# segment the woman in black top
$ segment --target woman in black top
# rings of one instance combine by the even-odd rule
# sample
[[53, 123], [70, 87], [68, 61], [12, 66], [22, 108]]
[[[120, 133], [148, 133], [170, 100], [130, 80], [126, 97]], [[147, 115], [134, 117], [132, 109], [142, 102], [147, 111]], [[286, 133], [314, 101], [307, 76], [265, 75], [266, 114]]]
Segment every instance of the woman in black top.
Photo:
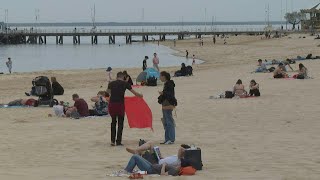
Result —
[[55, 77], [51, 77], [52, 87], [54, 96], [55, 95], [63, 95], [64, 93], [64, 89], [57, 81]]
[[162, 105], [163, 117], [164, 122], [163, 122], [165, 130], [165, 142], [162, 144], [173, 144], [175, 141], [175, 123], [173, 118], [172, 113], [174, 109], [177, 105], [177, 101], [175, 97], [175, 85], [174, 81], [171, 80], [171, 78], [170, 74], [164, 71], [160, 73], [160, 78], [163, 83], [164, 81], [164, 88], [162, 92], [159, 92], [160, 95], [158, 99], [158, 102]]
[[128, 74], [127, 71], [123, 71], [124, 76], [124, 80], [130, 84], [128, 85], [131, 85], [132, 87], [133, 83], [133, 82], [131, 78]]
[[147, 68], [147, 60], [149, 59], [148, 56], [145, 56], [144, 60], [143, 61], [143, 70], [144, 72]]

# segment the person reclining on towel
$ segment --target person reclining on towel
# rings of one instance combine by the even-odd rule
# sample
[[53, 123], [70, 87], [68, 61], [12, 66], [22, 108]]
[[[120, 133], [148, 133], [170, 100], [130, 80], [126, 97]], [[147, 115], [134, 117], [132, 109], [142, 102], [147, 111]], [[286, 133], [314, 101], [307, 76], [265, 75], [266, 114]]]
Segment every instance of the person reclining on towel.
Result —
[[39, 103], [37, 100], [33, 99], [19, 99], [12, 101], [7, 104], [0, 104], [0, 106], [5, 106], [5, 105], [10, 107], [15, 106], [29, 106], [38, 107]]
[[147, 171], [147, 174], [157, 174], [163, 176], [169, 176], [167, 175], [174, 176], [178, 176], [179, 174], [180, 168], [179, 168], [165, 164], [165, 163], [161, 165], [156, 164], [152, 165], [152, 164], [142, 157], [138, 155], [133, 155], [128, 163], [128, 164], [124, 170], [124, 174], [131, 174], [136, 166], [142, 171]]
[[243, 84], [242, 85], [242, 80], [239, 79], [233, 89], [233, 92], [234, 96], [242, 97], [246, 97], [247, 95], [247, 91], [246, 93], [245, 88]]
[[255, 80], [251, 80], [249, 88], [250, 88], [250, 90], [249, 95], [252, 96], [256, 96], [256, 97], [260, 96], [259, 85]]
[[91, 101], [96, 103], [95, 104], [94, 109], [89, 110], [90, 117], [91, 116], [103, 116], [108, 115], [108, 103], [110, 94], [105, 91], [99, 91], [96, 97], [91, 98]]
[[274, 78], [278, 79], [279, 78], [288, 78], [288, 75], [286, 74], [284, 68], [285, 70], [285, 67], [281, 62], [278, 67], [275, 69], [274, 74]]
[[[184, 157], [185, 149], [186, 148], [180, 147], [178, 151], [178, 154], [176, 155], [165, 157], [166, 158], [160, 157], [158, 164], [160, 165], [167, 164], [171, 166], [178, 167], [182, 166], [181, 165], [181, 159]], [[155, 147], [153, 142], [149, 141], [137, 148], [136, 149], [126, 148], [127, 151], [132, 154], [141, 155], [146, 151], [150, 151], [151, 154], [155, 153], [154, 152], [154, 147]], [[186, 147], [189, 148], [191, 147]], [[160, 155], [161, 157], [161, 154]]]
[[186, 66], [185, 63], [182, 63], [181, 65], [181, 69], [175, 72], [175, 77], [186, 76], [189, 74], [187, 73], [188, 71]]
[[268, 72], [267, 67], [265, 63], [264, 64], [260, 58], [258, 61], [258, 68], [256, 70], [257, 73], [262, 72]]

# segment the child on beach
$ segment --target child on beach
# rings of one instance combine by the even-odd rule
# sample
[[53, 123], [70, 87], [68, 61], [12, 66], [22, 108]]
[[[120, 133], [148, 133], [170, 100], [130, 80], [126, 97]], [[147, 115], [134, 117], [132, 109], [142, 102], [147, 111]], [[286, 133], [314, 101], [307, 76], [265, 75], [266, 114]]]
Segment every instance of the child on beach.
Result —
[[112, 68], [110, 67], [108, 67], [106, 71], [107, 73], [107, 81], [109, 84], [112, 80]]
[[10, 74], [12, 73], [12, 61], [10, 57], [9, 56], [7, 63], [6, 61], [6, 65], [8, 69]]
[[193, 55], [193, 58], [192, 65], [195, 65], [195, 55]]

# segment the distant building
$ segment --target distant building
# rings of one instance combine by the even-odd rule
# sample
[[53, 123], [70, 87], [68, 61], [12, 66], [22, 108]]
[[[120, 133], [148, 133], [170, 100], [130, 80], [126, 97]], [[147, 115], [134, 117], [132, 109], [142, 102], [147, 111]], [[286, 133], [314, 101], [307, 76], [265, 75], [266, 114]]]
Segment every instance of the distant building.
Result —
[[306, 20], [302, 20], [301, 23], [301, 28], [305, 30], [320, 30], [320, 9], [318, 8], [320, 4], [320, 3], [310, 9], [302, 9], [301, 12], [302, 13], [306, 14]]

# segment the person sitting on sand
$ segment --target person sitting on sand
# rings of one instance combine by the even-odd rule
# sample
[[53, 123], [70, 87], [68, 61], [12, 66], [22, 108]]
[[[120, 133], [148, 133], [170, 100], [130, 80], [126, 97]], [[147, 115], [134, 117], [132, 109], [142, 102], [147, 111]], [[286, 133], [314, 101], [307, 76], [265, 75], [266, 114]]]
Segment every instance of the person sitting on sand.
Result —
[[130, 76], [131, 75], [128, 75], [127, 71], [123, 71], [124, 76], [124, 80], [127, 82], [128, 82], [128, 84], [132, 86], [133, 84], [133, 82]]
[[299, 73], [298, 74], [294, 76], [294, 78], [299, 79], [307, 79], [308, 77], [308, 71], [306, 67], [301, 63], [299, 65]]
[[146, 171], [148, 175], [149, 174], [157, 174], [163, 176], [178, 176], [179, 174], [180, 168], [179, 168], [165, 164], [160, 165], [156, 164], [152, 165], [152, 164], [142, 157], [138, 155], [133, 155], [128, 163], [128, 164], [124, 170], [123, 174], [131, 174], [136, 166], [142, 171]]
[[288, 76], [285, 72], [284, 70], [285, 68], [283, 64], [281, 62], [275, 70], [274, 73], [274, 78], [278, 79], [279, 78], [287, 78]]
[[96, 97], [91, 98], [91, 101], [96, 103], [95, 104], [94, 109], [90, 110], [89, 111], [90, 116], [103, 116], [108, 115], [108, 100], [110, 96], [106, 91], [99, 91]]
[[186, 63], [182, 63], [181, 65], [181, 69], [175, 72], [175, 77], [186, 76], [187, 76], [187, 68], [185, 64]]
[[[181, 166], [181, 160], [184, 156], [184, 153], [186, 148], [182, 147], [180, 147], [178, 151], [178, 154], [176, 155], [165, 157], [167, 158], [160, 157], [160, 159], [158, 163], [160, 165], [167, 164], [172, 166], [179, 167]], [[141, 155], [146, 151], [150, 151], [151, 154], [155, 153], [154, 152], [154, 147], [155, 147], [153, 142], [149, 141], [139, 147], [135, 149], [127, 148], [125, 149], [130, 153], [140, 155]], [[187, 149], [189, 148], [191, 147], [187, 147]], [[161, 157], [161, 154], [160, 155]]]
[[292, 60], [288, 59], [286, 60], [281, 62], [283, 65], [284, 66], [283, 71], [287, 72], [287, 67], [288, 67], [293, 71], [294, 71], [290, 64], [292, 63]]
[[63, 95], [64, 93], [64, 88], [60, 85], [61, 84], [57, 82], [56, 77], [51, 77], [52, 86], [53, 94], [56, 95]]
[[243, 97], [247, 96], [247, 91], [246, 93], [245, 88], [243, 84], [242, 85], [242, 80], [239, 79], [233, 89], [233, 92], [234, 96]]
[[260, 96], [259, 85], [255, 80], [251, 80], [249, 88], [250, 88], [250, 90], [249, 95], [252, 96], [256, 96], [256, 97]]
[[7, 104], [0, 104], [0, 106], [10, 106], [8, 107], [17, 106], [28, 106], [37, 107], [39, 106], [39, 102], [37, 100], [33, 99], [19, 99], [12, 101]]
[[88, 105], [84, 99], [80, 98], [78, 94], [73, 94], [72, 97], [73, 101], [75, 101], [74, 106], [69, 108], [68, 109], [66, 112], [66, 116], [69, 117], [74, 117], [76, 118], [85, 117], [89, 116], [89, 112]]
[[268, 72], [266, 64], [262, 62], [262, 59], [259, 59], [258, 62], [258, 68], [256, 70], [257, 73], [264, 72]]

